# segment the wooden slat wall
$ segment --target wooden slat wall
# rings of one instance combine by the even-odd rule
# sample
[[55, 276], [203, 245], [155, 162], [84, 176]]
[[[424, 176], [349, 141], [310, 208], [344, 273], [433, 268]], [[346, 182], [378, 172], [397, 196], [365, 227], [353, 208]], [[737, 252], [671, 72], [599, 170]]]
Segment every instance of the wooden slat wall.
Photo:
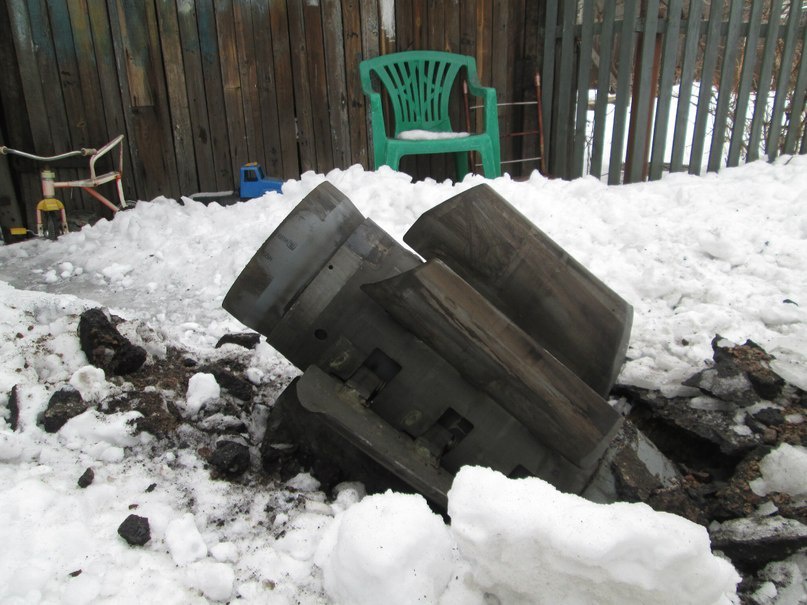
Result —
[[[438, 49], [475, 56], [482, 84], [497, 87], [500, 103], [534, 99], [534, 77], [542, 43], [537, 4], [531, 0], [132, 0], [0, 0], [0, 18], [10, 37], [3, 39], [4, 62], [12, 71], [2, 74], [0, 132], [8, 146], [43, 155], [84, 147], [98, 147], [119, 134], [125, 134], [124, 190], [129, 200], [233, 189], [241, 163], [258, 160], [269, 175], [289, 179], [309, 170], [324, 172], [358, 163], [371, 169], [371, 135], [357, 65], [365, 57], [407, 49]], [[36, 165], [10, 160], [15, 192], [31, 209], [40, 196]], [[454, 178], [454, 160], [435, 155], [401, 165], [416, 177]], [[502, 132], [537, 122], [534, 106], [501, 108]], [[506, 138], [502, 144], [504, 159], [518, 159], [528, 150], [537, 154], [537, 135], [528, 141]], [[60, 179], [87, 171], [77, 160], [57, 169]], [[451, 114], [459, 130], [466, 125], [460, 93]], [[94, 199], [77, 194], [67, 207], [96, 208]], [[514, 176], [534, 170], [535, 163], [506, 167]]]
[[[606, 176], [610, 184], [660, 178], [664, 170], [698, 173], [765, 157], [772, 160], [782, 153], [804, 153], [807, 136], [805, 105], [807, 94], [807, 67], [802, 57], [807, 38], [807, 12], [802, 3], [779, 0], [712, 1], [696, 0], [624, 0], [618, 3], [595, 0], [596, 10], [592, 11], [591, 0], [559, 3], [547, 0], [542, 72], [544, 81], [544, 127], [552, 142], [547, 148], [550, 174], [570, 179], [588, 172], [602, 179]], [[579, 102], [588, 97], [589, 90], [597, 91], [593, 106], [584, 112]], [[570, 102], [577, 97], [577, 112], [569, 125]], [[586, 166], [581, 147], [589, 149], [590, 166]], [[573, 163], [569, 164], [568, 145], [574, 145]], [[600, 62], [597, 70], [589, 70], [594, 57]], [[696, 100], [690, 99], [695, 86], [699, 86]], [[674, 86], [680, 91], [677, 99], [672, 93]], [[775, 99], [772, 105], [767, 104], [769, 94]], [[611, 88], [615, 72], [616, 88]]]
[[[97, 147], [119, 134], [125, 134], [125, 191], [129, 200], [233, 189], [241, 163], [258, 160], [270, 175], [289, 180], [308, 170], [324, 172], [358, 163], [371, 169], [371, 131], [356, 66], [362, 58], [407, 49], [440, 49], [475, 56], [482, 83], [497, 88], [500, 103], [535, 100], [534, 74], [542, 74], [543, 133], [550, 174], [570, 178], [589, 172], [615, 183], [625, 180], [625, 135], [633, 105], [645, 112], [631, 120], [637, 133], [646, 121], [653, 135], [632, 159], [628, 180], [643, 178], [651, 155], [650, 176], [657, 179], [666, 169], [700, 172], [702, 158], [712, 170], [725, 164], [726, 149], [730, 165], [760, 157], [805, 150], [804, 108], [807, 70], [801, 62], [806, 18], [801, 4], [779, 0], [746, 0], [742, 17], [731, 2], [628, 0], [618, 3], [595, 0], [462, 0], [81, 0], [0, 0], [0, 19], [3, 23], [0, 134], [9, 146], [45, 155], [81, 147]], [[669, 93], [678, 84], [686, 97], [703, 70], [723, 91], [718, 100], [718, 125], [726, 124], [727, 132], [711, 134], [704, 103], [712, 100], [709, 87], [702, 88], [701, 107], [692, 110]], [[40, 191], [36, 165], [11, 159], [9, 165], [15, 196], [25, 201], [29, 216]], [[454, 162], [443, 156], [406, 158], [400, 167], [417, 178], [453, 178]], [[518, 105], [500, 108], [501, 133], [537, 128], [536, 106]], [[538, 136], [502, 138], [502, 160], [515, 160], [538, 155]], [[764, 90], [779, 94], [771, 123], [755, 93], [760, 80]], [[67, 205], [94, 210], [96, 201], [74, 193]], [[674, 117], [646, 114], [654, 99], [666, 111], [675, 101]], [[75, 160], [58, 169], [61, 178], [87, 171]], [[527, 175], [538, 163], [505, 165], [513, 176]], [[464, 128], [465, 117], [459, 97], [451, 112], [457, 128]], [[701, 140], [686, 149], [693, 119]], [[676, 14], [641, 16], [658, 4]], [[608, 110], [615, 114], [615, 132], [605, 132]], [[657, 48], [664, 48], [658, 69], [649, 70]], [[587, 87], [597, 92], [591, 113], [587, 111]], [[749, 121], [734, 119], [743, 103], [749, 110]], [[783, 6], [791, 7], [781, 20], [768, 20], [769, 14], [781, 14]], [[660, 42], [638, 38], [656, 29]], [[593, 114], [593, 130], [580, 123]], [[662, 143], [670, 133], [672, 152]], [[725, 91], [737, 91], [736, 103]], [[720, 57], [728, 40], [731, 51]]]

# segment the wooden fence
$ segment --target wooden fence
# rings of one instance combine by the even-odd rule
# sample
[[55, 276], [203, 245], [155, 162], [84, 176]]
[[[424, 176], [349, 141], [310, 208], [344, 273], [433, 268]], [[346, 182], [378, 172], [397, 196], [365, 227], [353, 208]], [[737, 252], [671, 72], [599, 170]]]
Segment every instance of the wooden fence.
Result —
[[805, 89], [807, 85], [807, 62], [801, 58], [807, 32], [803, 2], [776, 0], [719, 1], [687, 0], [562, 1], [547, 0], [542, 70], [545, 137], [550, 173], [569, 179], [587, 173], [607, 178], [610, 184], [660, 178], [664, 170], [700, 173], [704, 167], [710, 171], [767, 156], [807, 152], [807, 130], [805, 126]]
[[[258, 160], [270, 176], [296, 179], [306, 170], [325, 172], [359, 163], [367, 168], [371, 138], [357, 68], [361, 59], [399, 50], [426, 48], [458, 52], [476, 57], [482, 83], [496, 88], [501, 101], [520, 101], [532, 94], [538, 56], [539, 3], [527, 0], [0, 0], [0, 136], [7, 146], [43, 155], [84, 147], [97, 147], [121, 133], [126, 135], [124, 187], [129, 200], [232, 189], [241, 163]], [[11, 163], [12, 184], [30, 210], [39, 197], [36, 166], [14, 159]], [[453, 164], [437, 157], [410, 161], [401, 167], [416, 176], [451, 177]], [[503, 129], [522, 128], [522, 113], [536, 114], [518, 107], [502, 109]], [[522, 141], [505, 143], [505, 155], [522, 156]], [[96, 202], [77, 197], [67, 203], [94, 209]], [[77, 164], [67, 162], [64, 171], [70, 173]]]
[[[0, 0], [0, 144], [43, 155], [84, 147], [98, 147], [121, 133], [126, 137], [124, 189], [128, 200], [232, 189], [241, 163], [258, 160], [272, 177], [297, 178], [306, 170], [323, 172], [359, 163], [368, 169], [371, 137], [357, 66], [361, 59], [399, 50], [440, 49], [475, 56], [482, 83], [498, 90], [501, 133], [527, 132], [527, 137], [503, 137], [503, 161], [539, 157], [538, 116], [535, 105], [535, 74], [541, 74], [545, 149], [549, 175], [571, 178], [585, 173], [606, 174], [610, 183], [658, 177], [666, 169], [700, 171], [708, 147], [708, 170], [769, 154], [805, 152], [804, 105], [807, 68], [801, 59], [805, 35], [803, 3], [786, 0], [703, 1], [697, 0], [197, 0]], [[37, 165], [17, 158], [0, 157], [0, 223], [9, 208], [24, 207], [30, 227], [33, 204], [40, 198]], [[453, 162], [436, 157], [405, 158], [400, 168], [416, 177], [453, 177]], [[66, 193], [68, 208], [98, 208], [93, 199]], [[58, 178], [75, 178], [82, 173], [76, 161], [57, 165]], [[540, 165], [537, 161], [504, 165], [513, 176], [528, 174]], [[701, 79], [714, 85], [703, 85], [692, 110], [688, 98]], [[452, 113], [457, 127], [465, 126], [459, 98]], [[677, 104], [673, 89], [686, 101]], [[775, 102], [765, 103], [769, 90]]]

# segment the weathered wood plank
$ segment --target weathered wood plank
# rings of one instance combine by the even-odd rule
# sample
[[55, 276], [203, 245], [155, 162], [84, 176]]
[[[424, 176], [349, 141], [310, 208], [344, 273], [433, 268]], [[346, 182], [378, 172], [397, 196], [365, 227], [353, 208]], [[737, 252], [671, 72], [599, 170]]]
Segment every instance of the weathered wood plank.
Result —
[[[543, 32], [544, 38], [543, 61], [541, 73], [542, 89], [542, 101], [544, 133], [544, 144], [548, 154], [548, 174], [556, 174], [554, 140], [553, 136], [555, 117], [553, 109], [555, 74], [555, 59], [557, 39], [555, 34], [558, 16], [558, 0], [547, 0], [545, 23]], [[609, 6], [614, 3], [605, 3]]]
[[[511, 103], [515, 100], [513, 83], [516, 76], [512, 59], [514, 50], [511, 40], [513, 33], [511, 29], [510, 17], [513, 1], [508, 0], [503, 2], [494, 2], [493, 7], [493, 14], [491, 50], [491, 79], [486, 84], [496, 89], [496, 93], [499, 103]], [[516, 150], [513, 137], [505, 136], [516, 130], [512, 107], [504, 106], [499, 109], [499, 130], [503, 136], [501, 140], [501, 152], [502, 160], [516, 159]], [[510, 168], [506, 165], [502, 167], [502, 172], [508, 172]]]
[[345, 48], [344, 44], [342, 11], [338, 0], [322, 0], [323, 22], [327, 85], [329, 104], [329, 113], [332, 153], [334, 167], [341, 168], [346, 168], [352, 164], [351, 154], [350, 121], [348, 111], [348, 94], [346, 81], [345, 60]]
[[492, 54], [492, 29], [490, 24], [493, 22], [493, 4], [494, 0], [477, 0], [476, 10], [477, 8], [476, 39], [477, 43], [476, 56], [477, 70], [481, 82], [491, 85], [493, 68], [492, 63], [493, 59]]
[[[21, 4], [13, 8], [7, 5], [0, 6], [0, 107], [2, 111], [0, 118], [4, 126], [0, 139], [5, 134], [8, 138], [0, 140], [0, 144], [19, 149], [33, 149], [32, 133], [28, 122], [18, 117], [25, 114], [26, 102], [24, 96], [21, 70], [23, 66], [18, 59], [14, 45], [26, 47], [27, 43], [15, 37], [12, 25], [15, 15], [13, 10], [26, 8]], [[26, 196], [27, 189], [23, 185], [23, 181], [31, 181], [31, 176], [24, 177], [14, 166], [8, 173], [7, 179], [2, 175], [3, 171], [9, 170], [11, 162], [9, 156], [0, 157], [0, 195], [6, 198], [9, 204], [7, 208], [0, 211], [3, 220], [10, 219], [10, 223], [3, 223], [5, 227], [18, 226], [33, 227], [33, 208], [37, 198]], [[21, 220], [15, 223], [15, 213]], [[23, 56], [33, 56], [24, 51]], [[28, 51], [32, 53], [33, 49], [29, 47]], [[21, 25], [17, 21], [16, 28]]]
[[[91, 147], [99, 148], [120, 133], [109, 134], [101, 95], [98, 93], [101, 87], [97, 62], [98, 52], [95, 47], [89, 15], [89, 7], [86, 0], [75, 0], [67, 5], [75, 50], [77, 75], [84, 114], [87, 121], [87, 130], [88, 142]], [[71, 190], [67, 197], [72, 203], [80, 206], [103, 214], [104, 208], [94, 199], [80, 190]], [[99, 170], [112, 169], [113, 160], [106, 159], [98, 166]], [[87, 168], [77, 171], [76, 177], [85, 178], [89, 175]], [[114, 186], [110, 184], [103, 187], [103, 193], [110, 194], [114, 191]], [[111, 195], [112, 199], [116, 199], [117, 195]], [[117, 163], [117, 158], [113, 161]]]
[[[49, 155], [71, 149], [71, 140], [68, 121], [65, 111], [64, 95], [60, 81], [52, 32], [45, 0], [28, 3], [27, 10], [16, 2], [10, 2], [11, 19], [23, 88], [25, 103], [30, 121], [33, 149], [38, 154]], [[46, 98], [42, 83], [52, 83]], [[39, 27], [31, 27], [31, 23], [39, 23]]]
[[591, 74], [593, 42], [594, 0], [583, 0], [582, 21], [582, 28], [579, 51], [578, 77], [576, 86], [577, 94], [572, 169], [571, 174], [572, 178], [581, 177], [585, 169], [584, 162], [585, 143]]
[[150, 79], [154, 81], [153, 88], [155, 106], [148, 108], [144, 113], [148, 118], [147, 135], [148, 143], [141, 143], [144, 149], [151, 147], [154, 155], [158, 156], [160, 164], [156, 172], [149, 173], [150, 197], [162, 194], [172, 196], [178, 196], [179, 188], [177, 174], [176, 153], [173, 144], [171, 113], [167, 110], [169, 104], [164, 71], [161, 58], [162, 52], [157, 20], [156, 9], [153, 3], [146, 3], [145, 8], [145, 28], [147, 36], [149, 65], [148, 70]]
[[[376, 0], [356, 0], [356, 5], [358, 8], [360, 16], [360, 24], [359, 31], [361, 46], [361, 59], [372, 58], [378, 56], [380, 51], [378, 29], [378, 9]], [[372, 149], [372, 136], [371, 113], [367, 108], [365, 111], [365, 131], [368, 137], [368, 149]], [[358, 71], [358, 62], [355, 69]]]
[[269, 8], [271, 21], [272, 47], [276, 84], [279, 122], [284, 178], [298, 178], [301, 173], [298, 156], [297, 131], [296, 121], [290, 41], [286, 0], [279, 0], [271, 3]]
[[[509, 0], [503, 15], [506, 29], [503, 33], [504, 39], [507, 40], [506, 59], [509, 69], [506, 70], [509, 76], [507, 88], [503, 92], [503, 102], [520, 103], [524, 101], [524, 45], [523, 32], [524, 0]], [[504, 106], [505, 115], [509, 115], [509, 131], [508, 158], [515, 162], [504, 167], [503, 172], [508, 173], [517, 178], [523, 175], [524, 165], [520, 160], [524, 158], [523, 149], [523, 137], [519, 133], [524, 132], [523, 121], [524, 105], [519, 105]]]
[[[493, 19], [493, 8], [491, 0], [475, 0], [474, 2], [462, 3], [462, 29], [466, 30], [463, 35], [467, 37], [467, 54], [475, 59], [478, 77], [483, 85], [493, 87], [491, 76], [492, 72], [492, 34], [490, 25]], [[482, 111], [471, 111], [470, 117], [470, 127], [475, 133], [484, 130], [484, 117]], [[478, 173], [481, 167], [476, 165], [480, 159], [477, 153], [473, 152], [469, 154], [469, 167], [472, 173]], [[473, 106], [476, 100], [469, 96], [469, 106]]]
[[[396, 46], [397, 51], [406, 51], [414, 49], [414, 25], [413, 21], [414, 15], [414, 5], [409, 3], [394, 2], [395, 10]], [[341, 0], [343, 7], [343, 12], [346, 8], [348, 2], [353, 2], [353, 0]]]
[[707, 121], [711, 114], [710, 107], [713, 94], [713, 81], [717, 59], [718, 49], [720, 41], [720, 24], [722, 20], [723, 4], [713, 2], [710, 6], [705, 50], [703, 54], [700, 84], [694, 126], [692, 145], [689, 162], [689, 173], [699, 175], [702, 168], [703, 153], [706, 136]]
[[[349, 124], [351, 162], [360, 164], [369, 170], [373, 168], [373, 162], [367, 150], [372, 149], [372, 143], [367, 125], [365, 105], [366, 98], [363, 93], [359, 76], [358, 66], [363, 58], [361, 32], [361, 13], [358, 0], [342, 0], [342, 14], [346, 81], [347, 109]], [[412, 33], [411, 27], [405, 29], [405, 22], [401, 19], [395, 19], [399, 29], [399, 44], [406, 40], [405, 44], [410, 44], [411, 37], [402, 38], [401, 32], [406, 31], [410, 37]]]
[[136, 198], [141, 199], [146, 198], [145, 191], [147, 186], [144, 180], [144, 174], [140, 151], [135, 134], [135, 121], [130, 98], [129, 84], [127, 72], [127, 62], [125, 58], [126, 48], [124, 34], [126, 17], [120, 6], [120, 0], [107, 0], [107, 9], [109, 13], [111, 43], [113, 50], [113, 55], [116, 59], [116, 74], [118, 79], [115, 83], [120, 91], [120, 97], [126, 134], [125, 145], [129, 152], [131, 167], [125, 180], [132, 185], [137, 193]]
[[[780, 24], [779, 18], [768, 20], [765, 46], [759, 70], [759, 77], [749, 138], [747, 157], [748, 162], [759, 159], [762, 130], [765, 124], [768, 101], [768, 96], [772, 87], [772, 78], [774, 63], [776, 59]], [[782, 15], [783, 0], [772, 0], [770, 15]]]
[[642, 3], [644, 30], [640, 35], [641, 46], [637, 51], [634, 72], [628, 144], [624, 182], [628, 183], [641, 181], [645, 178], [654, 109], [652, 98], [656, 97], [657, 61], [660, 61], [657, 34], [659, 7], [659, 0], [648, 0]]
[[803, 33], [801, 48], [801, 53], [797, 53], [799, 64], [799, 69], [791, 101], [789, 114], [790, 116], [787, 134], [785, 140], [784, 154], [792, 154], [797, 153], [798, 136], [804, 123], [805, 97], [807, 90], [807, 60], [805, 60], [803, 54], [805, 49], [807, 49], [807, 27], [805, 27]]
[[780, 153], [780, 139], [782, 128], [782, 121], [787, 100], [787, 92], [790, 85], [791, 70], [802, 9], [802, 2], [792, 2], [785, 31], [784, 45], [780, 57], [780, 66], [771, 116], [770, 127], [766, 150], [769, 161], [773, 161]]
[[677, 62], [682, 10], [682, 0], [671, 0], [668, 9], [666, 30], [664, 36], [664, 41], [657, 107], [653, 137], [652, 151], [650, 165], [650, 180], [657, 180], [661, 178], [664, 163], [667, 144], [667, 136], [669, 125], [672, 90]]
[[[27, 66], [24, 61], [25, 57], [33, 57], [33, 49], [30, 44], [30, 35], [27, 42], [17, 36], [16, 33], [20, 26], [19, 17], [14, 11], [25, 10], [25, 6], [20, 2], [12, 7], [10, 3], [4, 4], [0, 9], [0, 70], [0, 106], [7, 139], [4, 144], [14, 148], [25, 149], [33, 149], [31, 122], [18, 118], [27, 111], [23, 79], [23, 69], [35, 63], [32, 59]], [[22, 55], [18, 59], [18, 52], [15, 48], [15, 44], [23, 49]], [[16, 29], [12, 29], [13, 22]]]
[[747, 123], [746, 117], [752, 90], [753, 77], [756, 71], [757, 63], [757, 52], [760, 36], [761, 20], [763, 4], [763, 0], [752, 0], [748, 22], [748, 31], [745, 42], [739, 85], [736, 94], [737, 100], [733, 117], [733, 124], [727, 161], [727, 166], [738, 166], [741, 150], [744, 144]]
[[215, 14], [212, 0], [196, 0], [195, 5], [205, 99], [207, 107], [209, 129], [207, 133], [212, 152], [217, 190], [229, 190], [234, 186], [235, 176], [233, 170], [239, 158], [233, 156], [233, 151], [229, 143], [229, 138], [224, 90], [218, 45], [218, 38]]
[[597, 89], [594, 112], [591, 164], [590, 173], [599, 179], [603, 176], [602, 166], [603, 156], [605, 152], [604, 145], [605, 128], [607, 120], [606, 115], [610, 85], [610, 78], [615, 26], [615, 2], [606, 2], [602, 20], [602, 30], [600, 35], [599, 46], [600, 51], [597, 80]]
[[126, 51], [123, 56], [125, 61], [129, 96], [129, 104], [133, 107], [146, 107], [154, 105], [153, 93], [148, 75], [149, 63], [147, 33], [145, 26], [145, 6], [132, 6], [128, 3], [118, 1], [118, 12], [123, 39], [126, 45]]
[[[110, 28], [110, 15], [105, 2], [92, 2], [87, 5], [96, 56], [96, 66], [98, 70], [99, 90], [106, 122], [107, 136], [109, 140], [121, 134], [126, 135], [127, 131], [121, 95], [121, 89], [118, 84], [119, 78]], [[123, 177], [122, 182], [125, 195], [127, 199], [137, 199], [135, 183], [129, 178], [132, 172], [131, 155], [125, 151], [129, 149], [129, 143], [126, 138], [123, 143], [124, 148], [123, 161]]]
[[[541, 7], [540, 3], [526, 1], [524, 5], [523, 21], [524, 29], [523, 74], [522, 78], [523, 100], [530, 102], [536, 101], [535, 77], [539, 72], [541, 48], [539, 44], [539, 25], [541, 21], [540, 11]], [[522, 159], [539, 157], [538, 114], [538, 104], [523, 107], [523, 131], [534, 134], [526, 134], [522, 141]], [[532, 171], [540, 168], [540, 161], [535, 161], [523, 164], [522, 174], [526, 176]]]
[[223, 89], [224, 111], [223, 117], [226, 124], [229, 144], [231, 153], [230, 178], [234, 184], [237, 180], [241, 164], [250, 160], [240, 75], [233, 5], [233, 0], [214, 0], [216, 31]]
[[[443, 50], [445, 46], [445, 2], [441, 0], [428, 0], [426, 6], [428, 15], [424, 21], [427, 45], [425, 48], [439, 50]], [[414, 177], [419, 178], [432, 177], [439, 181], [448, 178], [455, 178], [453, 160], [445, 154], [440, 154], [429, 156], [417, 156], [417, 171]]]
[[[65, 0], [47, 0], [48, 18], [52, 24], [51, 39], [43, 41], [46, 48], [53, 43], [55, 58], [53, 69], [59, 74], [52, 82], [62, 89], [64, 107], [54, 106], [50, 118], [51, 126], [57, 120], [62, 120], [69, 133], [69, 142], [56, 149], [57, 153], [83, 147], [93, 147], [98, 145], [91, 134], [89, 128], [90, 115], [85, 106], [77, 57], [68, 7]], [[93, 207], [80, 190], [67, 189], [59, 196], [65, 204], [68, 211], [75, 208], [88, 209]], [[56, 166], [57, 178], [66, 180], [78, 178], [81, 174], [75, 169], [67, 169]]]
[[188, 98], [177, 13], [175, 0], [156, 0], [156, 6], [163, 61], [163, 68], [165, 72], [168, 101], [172, 122], [173, 144], [176, 159], [179, 194], [190, 195], [200, 190], [197, 176], [197, 166], [194, 149]]
[[177, 16], [181, 47], [183, 70], [183, 75], [185, 82], [191, 133], [197, 174], [199, 191], [223, 191], [217, 178], [208, 112], [199, 36], [197, 21], [195, 0], [177, 0]]
[[94, 147], [100, 147], [113, 137], [108, 137], [104, 114], [100, 97], [97, 92], [100, 87], [96, 62], [97, 54], [95, 50], [89, 21], [87, 0], [75, 0], [67, 5], [76, 59], [77, 75], [87, 128], [88, 142]]
[[[253, 26], [254, 17], [253, 12], [253, 2], [249, 0], [235, 0], [232, 6], [233, 12], [237, 54], [236, 61], [239, 74], [241, 100], [243, 108], [246, 148], [246, 158], [242, 158], [239, 164], [248, 161], [258, 161], [267, 168], [264, 162], [265, 152], [263, 133], [261, 125], [263, 118], [261, 111], [260, 95], [258, 87], [258, 73], [259, 61], [256, 55], [256, 43]], [[264, 37], [262, 31], [259, 36]]]
[[[319, 0], [310, 0], [303, 6], [303, 15], [306, 40], [306, 56], [307, 70], [312, 101], [313, 140], [316, 153], [316, 169], [322, 173], [334, 168], [333, 153], [331, 141], [330, 116], [328, 106], [328, 82], [326, 74], [326, 63], [321, 9]], [[318, 98], [325, 102], [315, 102]]]
[[635, 42], [635, 23], [638, 11], [638, 0], [625, 0], [624, 15], [619, 40], [620, 47], [618, 65], [617, 89], [614, 110], [614, 124], [610, 157], [608, 184], [619, 184], [621, 179], [623, 162], [624, 138], [627, 116], [627, 110], [629, 98], [629, 85], [631, 77]]
[[[9, 229], [16, 228], [25, 227], [25, 223], [23, 219], [24, 213], [24, 206], [19, 203], [11, 175], [8, 156], [0, 156], [0, 228], [2, 228], [2, 237], [5, 242], [13, 241], [9, 239], [10, 233]], [[6, 142], [3, 136], [2, 128], [0, 130], [0, 146], [5, 146]], [[0, 27], [0, 33], [4, 33], [1, 25]], [[0, 49], [3, 49], [2, 43], [0, 43]]]
[[397, 51], [396, 34], [396, 24], [395, 3], [381, 0], [378, 7], [380, 35], [379, 48], [380, 54], [388, 54]]
[[683, 164], [690, 107], [690, 100], [700, 38], [699, 32], [704, 0], [690, 0], [687, 27], [685, 38], [684, 58], [682, 64], [673, 140], [672, 154], [670, 168], [673, 173], [683, 170]]
[[282, 177], [283, 173], [276, 82], [274, 71], [270, 14], [268, 4], [261, 2], [253, 2], [249, 4], [255, 62], [256, 90], [256, 100], [254, 109], [258, 114], [254, 117], [259, 131], [257, 135], [262, 140], [258, 146], [259, 154], [254, 158], [262, 163], [267, 174], [276, 178]]
[[316, 170], [316, 150], [314, 140], [313, 102], [306, 60], [307, 56], [306, 46], [305, 25], [302, 3], [293, 0], [287, 4], [289, 40], [294, 90], [294, 106], [296, 111], [297, 125], [297, 138], [301, 171]]
[[[476, 0], [470, 0], [460, 4], [459, 26], [460, 30], [460, 42], [459, 53], [475, 58], [476, 48]], [[471, 110], [468, 115], [463, 113], [463, 128], [473, 132], [478, 130], [477, 123], [479, 117], [476, 112]], [[475, 172], [475, 153], [469, 153], [469, 165], [471, 172]], [[469, 107], [475, 105], [469, 96], [468, 103]]]
[[[0, 110], [0, 120], [7, 128], [0, 129], [0, 145], [7, 145], [13, 148], [31, 149], [30, 130], [23, 121], [16, 119], [14, 112], [25, 107], [20, 76], [11, 28], [11, 20], [6, 17], [5, 6], [1, 6], [0, 13], [4, 17], [0, 19]], [[19, 174], [12, 175], [9, 156], [2, 156], [0, 160], [0, 225], [6, 228], [15, 227], [26, 227], [31, 224], [28, 220], [26, 209], [31, 203], [26, 204], [26, 199], [19, 196], [22, 188], [17, 186], [20, 180]], [[9, 234], [5, 231], [4, 236]]]
[[572, 148], [571, 143], [574, 136], [574, 132], [571, 127], [573, 99], [576, 95], [575, 68], [575, 21], [577, 14], [577, 1], [572, 3], [564, 2], [561, 16], [562, 22], [561, 47], [558, 76], [556, 83], [557, 93], [555, 100], [556, 106], [553, 110], [553, 135], [556, 160], [556, 174], [564, 178], [572, 178], [572, 169], [570, 159]]
[[734, 86], [734, 78], [738, 53], [738, 45], [743, 7], [741, 3], [733, 2], [730, 7], [728, 30], [725, 40], [722, 60], [718, 90], [718, 99], [714, 117], [714, 124], [708, 162], [708, 171], [718, 171], [722, 163], [723, 150], [726, 139], [726, 130], [730, 101], [737, 96]]
[[428, 17], [425, 24], [427, 25], [429, 48], [441, 51], [445, 49], [445, 17], [446, 3], [441, 0], [428, 0], [427, 5]]
[[807, 127], [804, 128], [804, 133], [802, 139], [800, 148], [799, 153], [803, 154], [807, 153]]

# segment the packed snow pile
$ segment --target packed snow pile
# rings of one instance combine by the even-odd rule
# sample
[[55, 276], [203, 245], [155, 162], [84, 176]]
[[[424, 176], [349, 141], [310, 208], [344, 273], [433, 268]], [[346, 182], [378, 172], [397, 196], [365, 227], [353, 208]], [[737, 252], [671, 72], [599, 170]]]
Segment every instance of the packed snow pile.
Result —
[[[412, 182], [405, 174], [352, 168], [285, 183], [283, 191], [231, 206], [159, 198], [51, 242], [37, 240], [0, 248], [0, 480], [0, 523], [5, 547], [0, 555], [0, 603], [77, 603], [194, 602], [301, 603], [423, 602], [447, 605], [505, 603], [737, 603], [735, 571], [711, 549], [703, 526], [638, 504], [596, 505], [559, 492], [537, 479], [511, 480], [481, 467], [462, 470], [451, 492], [448, 519], [435, 515], [420, 497], [392, 492], [365, 496], [362, 487], [348, 483], [332, 493], [306, 472], [285, 482], [260, 470], [259, 449], [269, 408], [297, 371], [265, 343], [215, 345], [244, 328], [220, 307], [227, 289], [261, 243], [305, 195], [326, 177], [396, 240], [423, 211], [484, 180], [471, 175], [461, 183]], [[635, 320], [621, 384], [665, 394], [650, 402], [661, 410], [696, 398], [703, 414], [723, 414], [726, 434], [778, 445], [741, 467], [744, 473], [719, 489], [739, 497], [711, 538], [730, 533], [733, 517], [744, 518], [738, 529], [791, 528], [793, 555], [746, 572], [748, 602], [767, 605], [807, 602], [802, 501], [804, 457], [802, 400], [794, 389], [807, 388], [807, 156], [798, 156], [703, 176], [671, 175], [658, 182], [610, 188], [589, 177], [566, 183], [535, 175], [523, 183], [501, 177], [488, 183], [566, 250], [634, 306]], [[753, 340], [776, 359], [770, 365], [793, 386], [784, 402], [744, 402], [743, 414], [703, 388], [714, 388], [712, 341], [717, 334], [735, 343]], [[122, 336], [147, 357], [142, 368], [127, 374], [96, 365], [80, 347], [78, 330], [81, 313], [102, 306]], [[686, 481], [711, 481], [710, 469], [691, 469]], [[136, 531], [127, 540], [123, 525], [130, 514], [148, 521], [130, 522]], [[704, 380], [696, 388], [681, 383], [698, 372]]]
[[641, 503], [594, 504], [578, 496], [561, 493], [547, 483], [535, 478], [511, 480], [491, 470], [465, 467], [456, 477], [449, 496], [449, 509], [452, 531], [465, 558], [471, 562], [475, 582], [505, 603], [563, 603], [572, 593], [579, 602], [678, 604], [683, 603], [728, 603], [739, 577], [729, 562], [712, 555], [706, 529], [678, 516], [656, 511]]
[[323, 571], [323, 583], [329, 595], [338, 603], [372, 604], [384, 602], [394, 605], [404, 605], [410, 603], [437, 603], [454, 574], [458, 558], [451, 534], [441, 518], [430, 510], [425, 500], [420, 496], [389, 492], [369, 496], [338, 515], [327, 531], [320, 545], [316, 561]]

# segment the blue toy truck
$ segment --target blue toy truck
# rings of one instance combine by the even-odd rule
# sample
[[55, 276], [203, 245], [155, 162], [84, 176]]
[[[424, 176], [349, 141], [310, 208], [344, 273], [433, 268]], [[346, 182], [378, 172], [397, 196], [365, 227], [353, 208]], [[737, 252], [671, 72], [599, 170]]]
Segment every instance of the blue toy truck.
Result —
[[240, 201], [259, 197], [270, 191], [281, 192], [283, 181], [278, 179], [267, 178], [260, 164], [255, 161], [241, 165], [239, 182], [237, 191], [202, 192], [188, 196], [193, 200], [208, 204], [214, 202], [224, 205], [228, 205]]
[[240, 170], [240, 198], [247, 199], [258, 197], [269, 191], [281, 192], [282, 184], [281, 180], [266, 177], [262, 168], [257, 162], [251, 162], [243, 165]]

